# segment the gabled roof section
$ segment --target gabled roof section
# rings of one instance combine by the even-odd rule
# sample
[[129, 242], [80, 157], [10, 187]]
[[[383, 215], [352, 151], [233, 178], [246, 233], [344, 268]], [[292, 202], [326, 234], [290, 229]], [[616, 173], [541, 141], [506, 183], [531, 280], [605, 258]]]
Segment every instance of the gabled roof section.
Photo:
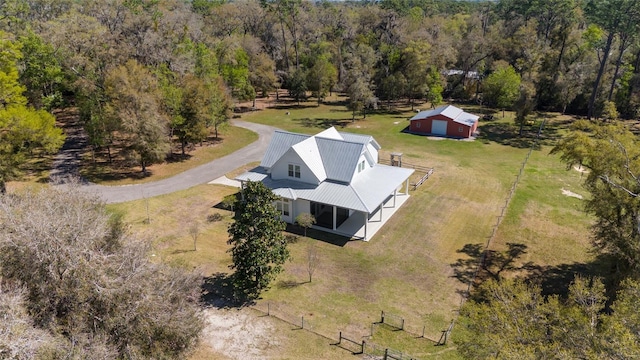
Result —
[[318, 139], [313, 138], [315, 137], [310, 137], [292, 146], [292, 149], [297, 153], [301, 160], [305, 163], [320, 182], [324, 181], [327, 177], [324, 164], [317, 143]]
[[315, 137], [322, 138], [326, 138], [340, 140], [345, 140], [341, 134], [340, 134], [333, 126], [315, 135]]
[[349, 183], [352, 179], [360, 157], [364, 153], [370, 164], [374, 164], [378, 158], [369, 153], [371, 149], [366, 146], [371, 146], [378, 151], [381, 147], [372, 136], [338, 132], [335, 128], [331, 127], [314, 136], [294, 133], [279, 130], [275, 131], [273, 136], [260, 165], [268, 171], [289, 151], [294, 151], [309, 168], [320, 182], [327, 180], [345, 183]]
[[359, 134], [349, 133], [340, 132], [339, 134], [343, 137], [345, 141], [360, 143], [366, 145], [370, 143], [373, 145], [376, 150], [380, 150], [382, 148], [381, 147], [373, 137], [369, 135], [363, 135]]
[[351, 181], [361, 154], [365, 151], [366, 147], [364, 144], [325, 138], [316, 138], [318, 149], [323, 162], [326, 174], [326, 179], [347, 183]]
[[267, 168], [271, 168], [276, 163], [292, 146], [309, 138], [311, 136], [278, 130], [276, 130], [270, 142], [260, 165]]
[[479, 116], [471, 114], [466, 112], [462, 112], [459, 116], [454, 119], [453, 118], [454, 122], [462, 124], [468, 126], [472, 126], [478, 121], [479, 117]]
[[437, 115], [442, 115], [449, 118], [455, 122], [468, 126], [472, 126], [479, 120], [479, 116], [471, 114], [466, 112], [461, 109], [451, 105], [445, 105], [434, 109], [420, 112], [410, 119], [410, 121], [416, 120], [423, 119]]

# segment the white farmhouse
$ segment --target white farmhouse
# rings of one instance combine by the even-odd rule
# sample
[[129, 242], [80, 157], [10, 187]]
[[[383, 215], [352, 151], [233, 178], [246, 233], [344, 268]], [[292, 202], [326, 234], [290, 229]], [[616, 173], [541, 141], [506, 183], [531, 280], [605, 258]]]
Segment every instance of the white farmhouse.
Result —
[[339, 132], [332, 127], [313, 136], [282, 131], [275, 132], [260, 165], [236, 178], [243, 185], [248, 181], [261, 181], [277, 195], [282, 198], [275, 204], [285, 222], [293, 223], [297, 215], [304, 213], [310, 213], [317, 219], [314, 228], [354, 238], [368, 240], [408, 198], [409, 177], [415, 170], [378, 164], [378, 153], [380, 146], [371, 136]]

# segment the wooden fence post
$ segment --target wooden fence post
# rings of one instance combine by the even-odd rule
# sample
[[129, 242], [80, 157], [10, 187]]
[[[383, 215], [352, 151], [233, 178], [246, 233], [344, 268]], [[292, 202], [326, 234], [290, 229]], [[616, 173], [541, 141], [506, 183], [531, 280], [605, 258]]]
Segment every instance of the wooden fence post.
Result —
[[384, 311], [381, 311], [381, 319], [380, 323], [384, 323]]

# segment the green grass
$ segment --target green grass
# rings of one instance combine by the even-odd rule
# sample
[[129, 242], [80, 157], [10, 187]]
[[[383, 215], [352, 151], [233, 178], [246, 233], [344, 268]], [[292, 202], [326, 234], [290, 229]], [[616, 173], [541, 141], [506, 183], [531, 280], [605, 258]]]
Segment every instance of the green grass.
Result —
[[[319, 107], [269, 109], [243, 115], [243, 119], [280, 127], [287, 130], [313, 134], [332, 124], [337, 124], [339, 130], [373, 135], [383, 148], [381, 158], [388, 159], [388, 152], [404, 152], [403, 163], [433, 167], [435, 172], [412, 196], [379, 233], [368, 242], [356, 241], [341, 243], [340, 239], [311, 232], [290, 247], [293, 259], [285, 265], [285, 270], [256, 304], [259, 309], [271, 308], [274, 315], [293, 322], [304, 316], [306, 325], [316, 333], [336, 339], [340, 330], [357, 340], [369, 335], [371, 323], [377, 321], [382, 310], [403, 316], [408, 330], [436, 340], [456, 314], [465, 285], [456, 278], [452, 264], [470, 258], [460, 250], [469, 244], [483, 246], [487, 240], [527, 153], [537, 128], [527, 128], [525, 138], [513, 138], [518, 131], [511, 123], [512, 115], [489, 122], [481, 122], [482, 137], [476, 141], [436, 140], [401, 132], [412, 113], [405, 108], [393, 113], [377, 113], [351, 123], [351, 113], [340, 106], [323, 105]], [[566, 170], [557, 157], [549, 154], [550, 147], [563, 131], [563, 118], [555, 118], [547, 125], [543, 145], [533, 152], [491, 248], [500, 251], [510, 242], [526, 245], [526, 253], [515, 262], [535, 264], [536, 276], [548, 281], [561, 270], [567, 273], [590, 263], [588, 238], [590, 219], [581, 212], [581, 200], [563, 195], [562, 188], [584, 194], [580, 186], [580, 172]], [[227, 187], [204, 185], [189, 190], [148, 200], [152, 215], [151, 224], [144, 224], [146, 209], [144, 200], [114, 207], [128, 210], [133, 229], [154, 238], [163, 261], [201, 270], [206, 273], [227, 272], [230, 261], [226, 243], [230, 212], [212, 207], [234, 190]], [[395, 338], [407, 335], [375, 333], [375, 342], [413, 355], [456, 359], [455, 344], [437, 348], [424, 339]], [[210, 212], [221, 212], [225, 217], [224, 222], [204, 225], [197, 251], [191, 251], [193, 242], [188, 235], [187, 225], [195, 219], [202, 220]], [[321, 261], [312, 282], [308, 282], [306, 255], [309, 244], [316, 244]], [[295, 358], [302, 345], [290, 343], [281, 349], [280, 358]], [[331, 358], [320, 346], [302, 358], [316, 359]]]

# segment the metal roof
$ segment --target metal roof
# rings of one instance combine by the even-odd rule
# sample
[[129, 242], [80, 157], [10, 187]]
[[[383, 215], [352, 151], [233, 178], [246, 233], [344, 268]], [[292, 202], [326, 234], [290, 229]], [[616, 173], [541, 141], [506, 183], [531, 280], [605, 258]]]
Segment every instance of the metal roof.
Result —
[[378, 164], [373, 167], [362, 172], [352, 184], [339, 183], [331, 181], [325, 181], [317, 185], [308, 184], [291, 180], [274, 180], [269, 177], [263, 168], [257, 168], [238, 176], [235, 180], [250, 181], [261, 181], [277, 195], [292, 200], [300, 199], [327, 204], [363, 212], [371, 213], [399, 187], [403, 184], [414, 171], [413, 169], [394, 167]]
[[327, 177], [325, 169], [324, 160], [321, 155], [317, 142], [319, 139], [315, 139], [314, 137], [310, 137], [292, 146], [292, 148], [298, 155], [303, 162], [308, 166], [311, 171], [320, 182], [324, 181]]
[[333, 126], [315, 135], [317, 137], [327, 138], [340, 140], [344, 140], [344, 139], [340, 133]]
[[288, 132], [284, 131], [276, 130], [273, 135], [260, 165], [269, 168], [294, 145], [311, 137], [308, 135]]
[[381, 147], [373, 137], [369, 135], [364, 135], [352, 133], [348, 133], [340, 132], [339, 134], [343, 137], [345, 141], [360, 143], [366, 145], [370, 143], [372, 143], [376, 149], [376, 150], [380, 150]]
[[380, 146], [371, 136], [347, 133], [339, 133], [332, 127], [314, 136], [281, 131], [275, 131], [273, 136], [260, 165], [266, 168], [270, 168], [288, 151], [292, 148], [300, 157], [320, 181], [327, 179], [343, 182], [351, 181], [361, 154], [366, 151], [366, 145], [370, 143], [378, 150]]
[[[369, 213], [373, 212], [390, 194], [407, 180], [414, 170], [377, 164], [361, 172], [353, 179], [360, 158], [363, 152], [370, 163], [375, 162], [366, 146], [370, 144], [377, 149], [381, 148], [372, 136], [347, 133], [339, 133], [332, 127], [315, 136], [311, 136], [281, 131], [276, 131], [266, 151], [260, 166], [236, 177], [239, 181], [261, 181], [279, 196], [294, 200], [299, 198], [307, 200]], [[275, 180], [268, 174], [270, 169], [287, 151], [295, 151], [320, 180], [318, 185], [305, 183], [291, 179]]]
[[390, 195], [393, 191], [399, 187], [414, 173], [415, 169], [388, 166], [376, 163], [373, 167], [364, 171], [357, 176], [351, 184], [363, 203], [368, 208], [370, 213]]
[[451, 105], [444, 105], [432, 110], [428, 110], [420, 112], [410, 119], [410, 121], [424, 119], [433, 116], [438, 115], [442, 115], [449, 118], [453, 121], [467, 126], [472, 126], [479, 120], [479, 116], [471, 114], [466, 112], [461, 109]]
[[315, 138], [326, 173], [326, 179], [350, 183], [361, 155], [367, 147], [363, 144], [350, 142], [324, 138]]

